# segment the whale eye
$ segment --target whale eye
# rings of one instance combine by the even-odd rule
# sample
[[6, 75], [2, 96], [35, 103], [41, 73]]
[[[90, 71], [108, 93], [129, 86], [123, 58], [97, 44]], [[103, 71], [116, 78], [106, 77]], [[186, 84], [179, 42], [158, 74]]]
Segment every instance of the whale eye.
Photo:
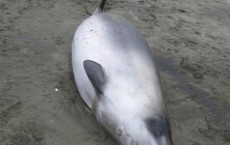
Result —
[[145, 121], [147, 127], [149, 131], [154, 137], [159, 138], [163, 136], [167, 136], [170, 135], [170, 130], [168, 122], [166, 118], [164, 117], [161, 117], [157, 118], [147, 118]]

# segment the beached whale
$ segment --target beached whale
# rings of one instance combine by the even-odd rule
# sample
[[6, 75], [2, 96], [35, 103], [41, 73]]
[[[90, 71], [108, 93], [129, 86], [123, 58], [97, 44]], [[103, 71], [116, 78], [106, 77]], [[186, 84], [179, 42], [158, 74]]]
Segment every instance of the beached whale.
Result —
[[80, 25], [75, 33], [72, 45], [72, 63], [74, 75], [78, 91], [85, 102], [97, 119], [100, 124], [122, 145], [172, 145], [172, 141], [171, 137], [170, 128], [166, 113], [165, 105], [158, 74], [156, 69], [152, 52], [146, 41], [140, 33], [126, 20], [119, 16], [103, 12], [103, 8], [105, 4], [106, 0], [102, 0], [100, 5], [93, 14]]

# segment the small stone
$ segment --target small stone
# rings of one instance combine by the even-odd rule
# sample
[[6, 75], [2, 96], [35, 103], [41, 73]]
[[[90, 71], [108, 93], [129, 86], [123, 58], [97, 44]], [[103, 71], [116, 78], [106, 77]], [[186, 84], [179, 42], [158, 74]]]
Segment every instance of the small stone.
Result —
[[194, 33], [199, 35], [200, 34], [202, 33], [198, 31], [195, 31]]
[[203, 74], [196, 72], [193, 74], [193, 77], [196, 79], [203, 79]]
[[178, 11], [182, 13], [186, 13], [187, 12], [183, 9], [179, 9]]

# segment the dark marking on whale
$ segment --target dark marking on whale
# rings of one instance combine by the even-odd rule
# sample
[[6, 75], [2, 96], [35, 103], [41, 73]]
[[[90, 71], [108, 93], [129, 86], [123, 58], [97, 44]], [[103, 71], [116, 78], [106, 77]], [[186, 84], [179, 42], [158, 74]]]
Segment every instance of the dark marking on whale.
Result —
[[154, 137], [159, 138], [163, 136], [168, 136], [166, 135], [171, 134], [171, 132], [169, 128], [169, 124], [167, 119], [166, 118], [161, 116], [162, 117], [156, 118], [149, 118], [145, 119], [145, 122], [148, 129]]

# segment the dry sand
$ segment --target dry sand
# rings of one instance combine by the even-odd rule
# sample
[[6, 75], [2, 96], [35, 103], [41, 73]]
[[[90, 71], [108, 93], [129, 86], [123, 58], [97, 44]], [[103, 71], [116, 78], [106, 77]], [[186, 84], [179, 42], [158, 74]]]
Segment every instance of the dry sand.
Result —
[[[98, 0], [0, 0], [0, 145], [116, 145], [110, 136], [106, 134], [90, 113], [85, 109], [84, 104], [77, 93], [72, 74], [71, 63], [71, 41], [75, 30], [80, 23], [93, 12], [98, 4]], [[230, 0], [112, 0], [108, 0], [106, 10], [112, 9], [117, 13], [122, 11], [125, 16], [132, 15], [131, 21], [145, 37], [154, 51], [166, 97], [168, 110], [173, 134], [174, 145], [230, 145], [230, 17]]]

